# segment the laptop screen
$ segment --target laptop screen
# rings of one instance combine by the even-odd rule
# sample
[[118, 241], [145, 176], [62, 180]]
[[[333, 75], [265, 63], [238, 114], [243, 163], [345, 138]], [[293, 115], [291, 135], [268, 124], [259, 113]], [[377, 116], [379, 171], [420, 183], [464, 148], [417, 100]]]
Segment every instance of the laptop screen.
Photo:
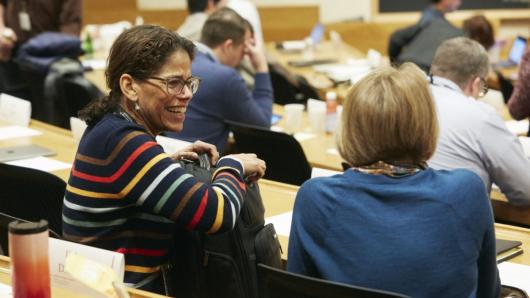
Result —
[[325, 28], [323, 24], [319, 23], [317, 23], [313, 28], [310, 34], [310, 37], [314, 45], [318, 44], [322, 39], [324, 35], [325, 31]]
[[509, 60], [517, 64], [519, 64], [521, 60], [525, 50], [526, 46], [526, 42], [527, 42], [525, 38], [518, 36], [520, 37], [517, 37], [513, 44], [513, 45], [509, 54]]

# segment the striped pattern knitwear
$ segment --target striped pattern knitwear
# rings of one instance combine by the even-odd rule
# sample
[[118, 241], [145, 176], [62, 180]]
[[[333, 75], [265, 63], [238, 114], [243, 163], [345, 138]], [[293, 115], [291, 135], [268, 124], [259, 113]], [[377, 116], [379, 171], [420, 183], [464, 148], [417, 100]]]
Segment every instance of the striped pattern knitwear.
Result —
[[176, 229], [181, 228], [204, 231], [211, 234], [231, 230], [240, 211], [246, 189], [242, 176], [243, 170], [240, 162], [231, 158], [221, 158], [218, 164], [219, 170], [214, 173], [211, 184], [202, 183], [186, 172], [166, 154], [156, 140], [140, 126], [116, 114], [106, 115], [98, 124], [85, 132], [78, 149], [66, 190], [63, 206], [63, 236], [68, 240], [119, 252], [125, 255], [126, 269], [125, 282], [136, 284], [159, 273], [161, 266], [167, 262], [169, 252], [173, 245], [179, 245], [179, 239], [174, 239]]

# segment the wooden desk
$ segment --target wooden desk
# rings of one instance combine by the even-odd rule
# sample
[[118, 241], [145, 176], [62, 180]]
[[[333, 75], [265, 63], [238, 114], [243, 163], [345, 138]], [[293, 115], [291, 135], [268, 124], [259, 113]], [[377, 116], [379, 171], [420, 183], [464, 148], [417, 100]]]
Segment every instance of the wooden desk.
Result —
[[302, 67], [289, 66], [289, 61], [294, 61], [320, 59], [332, 59], [337, 61], [333, 63], [346, 63], [351, 59], [360, 59], [366, 56], [357, 49], [344, 43], [336, 45], [328, 41], [323, 41], [311, 50], [299, 52], [288, 52], [277, 49], [275, 43], [266, 43], [266, 49], [267, 55], [271, 60], [280, 64], [292, 73], [300, 75], [306, 78], [311, 85], [318, 91], [321, 98], [325, 98], [326, 91], [335, 91], [338, 95], [339, 104], [349, 89], [349, 85], [342, 85], [337, 87], [333, 86], [333, 82], [328, 77], [323, 74], [318, 73], [314, 71], [312, 66]]
[[[4, 256], [0, 255], [0, 283], [9, 285], [11, 284], [10, 267], [10, 261], [9, 257]], [[90, 298], [80, 294], [66, 289], [54, 287], [52, 289], [52, 297], [57, 298], [68, 298], [72, 297], [85, 298], [83, 297]], [[168, 297], [165, 296], [137, 289], [127, 288], [127, 290], [131, 298], [157, 298]]]

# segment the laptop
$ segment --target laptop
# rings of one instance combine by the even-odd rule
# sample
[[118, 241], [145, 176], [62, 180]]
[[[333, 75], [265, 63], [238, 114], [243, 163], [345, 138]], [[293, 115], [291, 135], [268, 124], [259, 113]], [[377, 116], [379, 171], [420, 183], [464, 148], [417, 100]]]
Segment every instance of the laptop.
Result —
[[[277, 43], [276, 47], [280, 50], [292, 52], [298, 52], [303, 50], [306, 48], [307, 44], [306, 40], [291, 40], [289, 41], [285, 41]], [[316, 23], [313, 27], [309, 36], [312, 45], [318, 44], [323, 39], [325, 31], [325, 26], [320, 23]]]
[[16, 160], [26, 159], [41, 156], [52, 156], [57, 154], [53, 151], [42, 146], [31, 144], [33, 145], [27, 145], [7, 147], [0, 148], [0, 162], [6, 162]]
[[501, 239], [496, 239], [496, 247], [497, 263], [499, 263], [503, 262], [523, 253], [523, 249], [521, 248], [522, 242], [518, 241], [507, 240]]
[[501, 61], [495, 64], [496, 67], [511, 67], [519, 65], [524, 54], [527, 45], [527, 41], [525, 37], [518, 36], [514, 41], [507, 60]]

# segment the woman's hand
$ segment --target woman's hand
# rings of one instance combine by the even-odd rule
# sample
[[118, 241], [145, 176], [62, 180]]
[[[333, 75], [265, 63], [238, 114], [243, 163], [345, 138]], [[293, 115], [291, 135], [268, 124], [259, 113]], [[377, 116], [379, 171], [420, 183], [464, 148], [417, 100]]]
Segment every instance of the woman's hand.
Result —
[[199, 155], [206, 153], [210, 158], [210, 165], [216, 165], [219, 158], [219, 154], [215, 146], [211, 144], [200, 141], [197, 141], [170, 156], [171, 158], [176, 161], [183, 159], [193, 160], [197, 160]]
[[261, 160], [262, 159], [257, 158], [256, 154], [250, 154], [243, 153], [239, 154], [234, 154], [226, 156], [231, 157], [240, 161], [243, 167], [245, 179], [249, 182], [253, 182], [259, 179], [264, 176], [266, 169], [266, 165], [265, 161]]

